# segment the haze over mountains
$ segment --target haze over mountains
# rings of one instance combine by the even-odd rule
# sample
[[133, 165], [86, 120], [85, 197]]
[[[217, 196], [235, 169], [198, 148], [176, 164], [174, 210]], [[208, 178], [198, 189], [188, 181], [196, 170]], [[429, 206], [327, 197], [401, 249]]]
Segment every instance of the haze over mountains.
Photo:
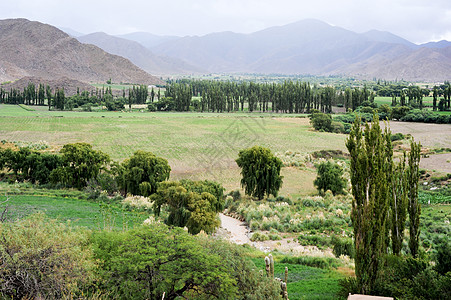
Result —
[[[147, 45], [147, 49], [154, 55], [177, 59], [186, 62], [185, 73], [205, 72], [210, 73], [241, 73], [335, 75], [350, 76], [370, 79], [379, 78], [392, 80], [399, 79], [418, 81], [441, 81], [450, 79], [451, 63], [451, 43], [447, 41], [433, 42], [422, 45], [417, 45], [389, 32], [373, 30], [363, 33], [357, 33], [316, 20], [309, 19], [282, 26], [277, 26], [249, 34], [226, 32], [214, 33], [203, 36], [176, 37], [172, 36], [159, 37], [148, 33], [139, 33], [129, 34], [122, 37]], [[130, 46], [120, 43], [116, 40], [116, 53], [127, 57], [144, 69], [151, 71], [132, 56], [140, 51], [132, 51], [126, 55], [124, 49]], [[89, 42], [97, 45], [107, 51], [112, 50], [90, 36]], [[154, 67], [156, 73], [166, 74]], [[85, 37], [78, 38], [83, 41]]]
[[226, 32], [213, 33], [203, 36], [188, 36], [184, 37], [160, 36], [142, 32], [118, 36], [111, 36], [104, 33], [94, 33], [73, 38], [53, 26], [21, 19], [0, 21], [0, 81], [12, 80], [27, 76], [35, 76], [52, 78], [64, 76], [86, 82], [104, 82], [110, 78], [115, 82], [156, 83], [161, 81], [149, 74], [165, 75], [221, 73], [297, 74], [324, 75], [337, 75], [371, 79], [404, 80], [437, 82], [451, 79], [451, 43], [447, 41], [433, 42], [422, 45], [417, 45], [391, 33], [374, 30], [364, 33], [357, 33], [316, 20], [305, 20], [283, 26], [272, 27], [249, 34]]

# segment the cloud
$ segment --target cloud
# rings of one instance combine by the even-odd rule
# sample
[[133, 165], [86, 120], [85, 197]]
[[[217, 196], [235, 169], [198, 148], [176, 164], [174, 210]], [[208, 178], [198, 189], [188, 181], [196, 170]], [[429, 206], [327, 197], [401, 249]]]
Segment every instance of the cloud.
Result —
[[445, 38], [450, 39], [451, 17], [451, 0], [380, 0], [376, 1], [362, 0], [316, 0], [312, 1], [286, 0], [182, 0], [149, 1], [131, 0], [125, 1], [107, 0], [15, 0], [0, 2], [0, 18], [24, 17], [62, 27], [68, 27], [81, 32], [88, 33], [102, 31], [112, 34], [120, 34], [135, 31], [145, 31], [157, 34], [172, 35], [203, 35], [211, 32], [228, 31], [247, 33], [273, 26], [285, 24], [312, 17], [353, 31], [362, 32], [373, 29], [389, 31], [415, 42], [423, 42]]

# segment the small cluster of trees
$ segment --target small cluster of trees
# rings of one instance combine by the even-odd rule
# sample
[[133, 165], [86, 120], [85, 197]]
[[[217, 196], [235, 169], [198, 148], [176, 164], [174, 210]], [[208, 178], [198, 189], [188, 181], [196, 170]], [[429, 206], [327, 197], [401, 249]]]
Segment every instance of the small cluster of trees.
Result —
[[410, 233], [409, 246], [410, 252], [413, 257], [418, 256], [420, 206], [418, 202], [418, 190], [420, 150], [420, 145], [412, 142], [407, 164], [405, 155], [397, 165], [393, 160], [393, 150], [388, 129], [382, 132], [378, 120], [374, 120], [370, 125], [366, 124], [363, 131], [360, 119], [356, 119], [346, 144], [351, 157], [350, 170], [353, 197], [351, 217], [354, 229], [356, 276], [359, 290], [363, 293], [371, 293], [377, 281], [384, 258], [390, 248], [390, 239], [392, 253], [399, 256], [404, 235], [404, 228], [406, 220], [407, 210], [409, 214]]

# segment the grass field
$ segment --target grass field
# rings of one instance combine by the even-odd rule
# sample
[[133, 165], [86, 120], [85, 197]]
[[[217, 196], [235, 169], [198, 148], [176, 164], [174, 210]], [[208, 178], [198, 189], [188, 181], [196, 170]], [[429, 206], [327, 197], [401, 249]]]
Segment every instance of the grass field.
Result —
[[[68, 197], [59, 197], [50, 195], [46, 196], [26, 195], [8, 195], [9, 201], [0, 208], [1, 212], [8, 204], [8, 220], [13, 220], [22, 218], [31, 214], [41, 212], [53, 219], [57, 219], [62, 222], [70, 221], [71, 226], [80, 226], [92, 229], [120, 229], [129, 228], [136, 224], [141, 224], [148, 216], [148, 214], [140, 213], [134, 213], [122, 210], [119, 206], [109, 205], [105, 205], [95, 202], [87, 200]], [[6, 200], [4, 195], [0, 199], [0, 203]]]
[[[259, 145], [270, 148], [274, 152], [296, 151], [306, 153], [324, 149], [345, 150], [345, 135], [315, 132], [311, 127], [308, 119], [303, 116], [290, 115], [233, 113], [229, 114], [201, 113], [138, 113], [104, 112], [100, 113], [48, 111], [44, 108], [33, 111], [26, 111], [18, 106], [0, 105], [0, 132], [1, 140], [34, 142], [45, 141], [57, 150], [65, 144], [76, 142], [87, 142], [110, 155], [112, 159], [121, 161], [129, 157], [137, 150], [150, 151], [168, 160], [172, 169], [171, 178], [211, 179], [219, 181], [229, 190], [239, 188], [240, 176], [235, 160], [240, 150], [255, 145]], [[307, 194], [315, 191], [311, 182], [314, 175], [313, 171], [285, 168], [282, 173], [286, 180], [281, 191], [281, 195], [296, 194]]]
[[[289, 299], [319, 299], [323, 300], [332, 299], [337, 299], [336, 293], [339, 291], [339, 280], [346, 277], [334, 269], [330, 270], [301, 265], [294, 264], [280, 263], [276, 261], [274, 265], [274, 276], [283, 279], [285, 272], [285, 267], [288, 267], [288, 282], [287, 287]], [[265, 270], [264, 258], [255, 258], [253, 260], [259, 270]]]

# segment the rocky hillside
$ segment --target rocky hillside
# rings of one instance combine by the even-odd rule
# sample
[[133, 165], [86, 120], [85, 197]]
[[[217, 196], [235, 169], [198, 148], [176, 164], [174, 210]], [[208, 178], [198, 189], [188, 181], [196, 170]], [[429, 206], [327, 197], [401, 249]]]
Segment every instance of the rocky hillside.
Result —
[[83, 44], [55, 27], [45, 24], [24, 19], [9, 19], [0, 21], [0, 82], [11, 81], [27, 76], [39, 77], [47, 80], [65, 77], [85, 82], [104, 82], [110, 79], [114, 82], [142, 84], [157, 84], [162, 83], [159, 79], [149, 74], [133, 64], [129, 60], [119, 56], [110, 54], [94, 45]]

